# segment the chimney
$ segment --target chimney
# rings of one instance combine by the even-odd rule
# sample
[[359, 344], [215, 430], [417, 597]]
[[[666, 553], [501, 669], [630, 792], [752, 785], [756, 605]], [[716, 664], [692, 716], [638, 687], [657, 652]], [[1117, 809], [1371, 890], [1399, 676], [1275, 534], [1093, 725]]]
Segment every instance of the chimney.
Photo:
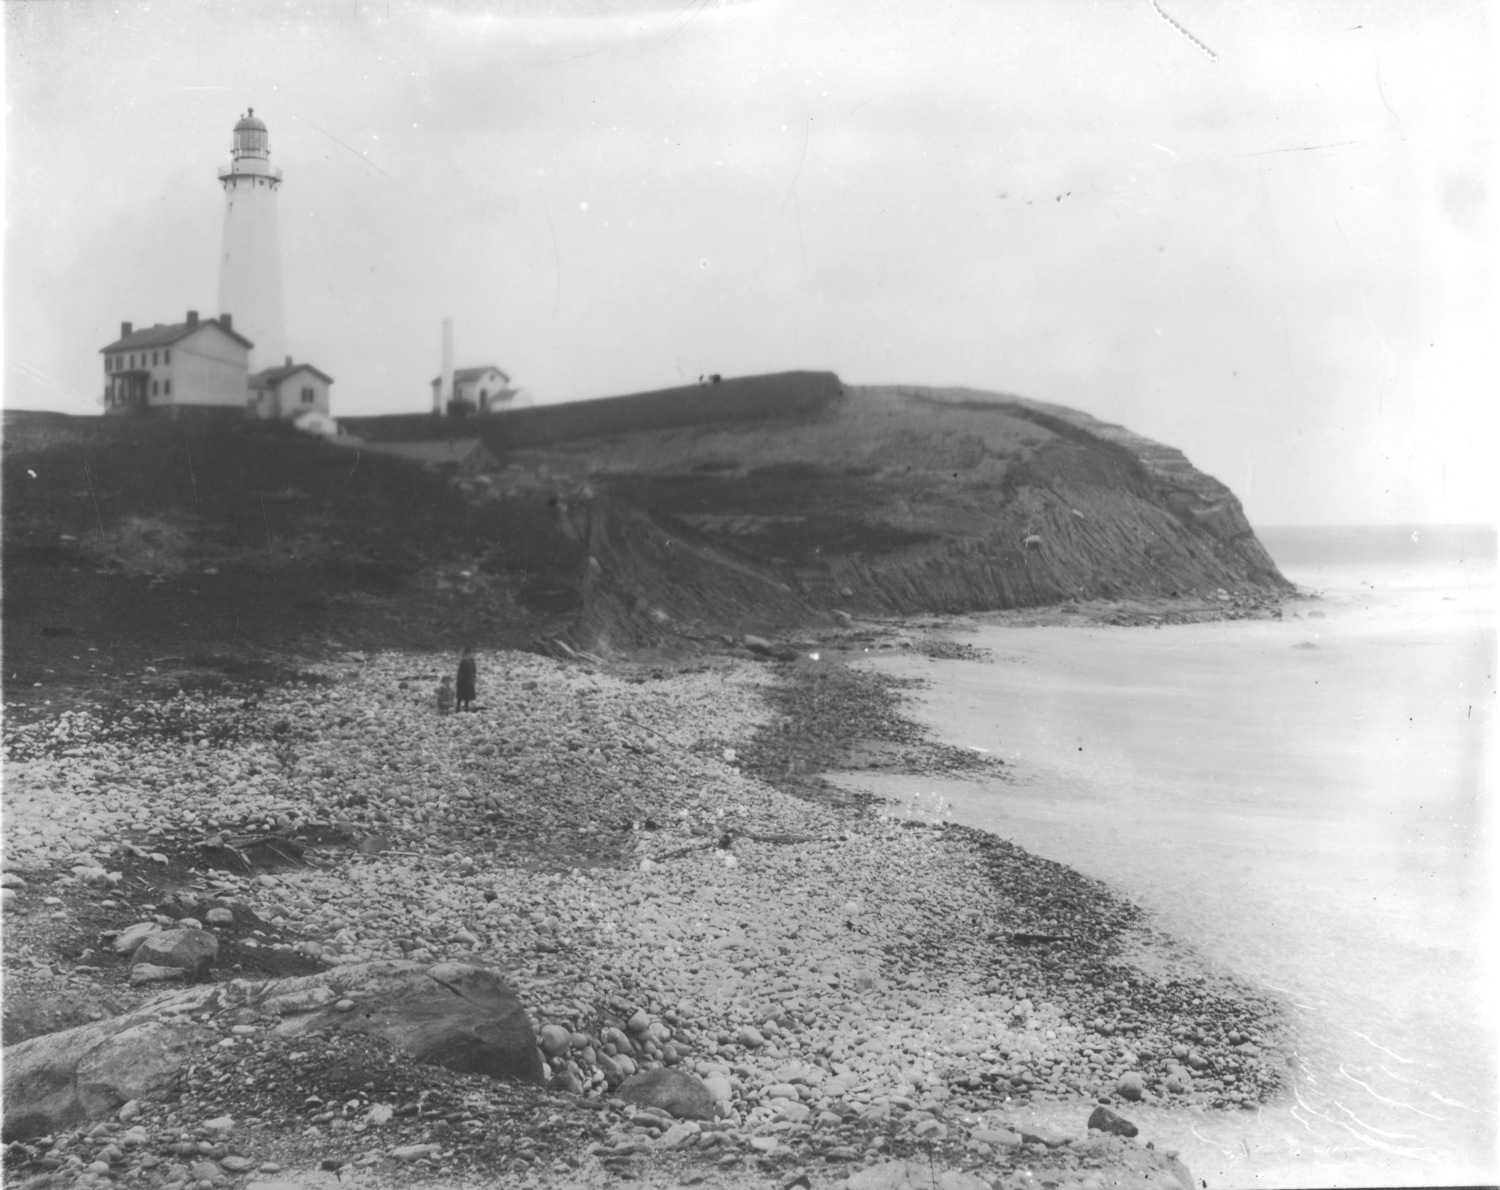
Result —
[[196, 326], [199, 320], [199, 316], [197, 310], [188, 310], [186, 320], [188, 326]]
[[434, 412], [440, 414], [444, 412], [453, 398], [453, 319], [444, 319], [442, 325], [442, 360], [441, 381], [436, 395]]
[[127, 338], [132, 332], [132, 323], [127, 321], [121, 322], [121, 329], [120, 338]]
[[226, 331], [233, 332], [232, 317], [229, 313], [221, 313], [218, 320], [220, 325]]
[[285, 356], [285, 366], [290, 367], [293, 363], [293, 357], [289, 354]]

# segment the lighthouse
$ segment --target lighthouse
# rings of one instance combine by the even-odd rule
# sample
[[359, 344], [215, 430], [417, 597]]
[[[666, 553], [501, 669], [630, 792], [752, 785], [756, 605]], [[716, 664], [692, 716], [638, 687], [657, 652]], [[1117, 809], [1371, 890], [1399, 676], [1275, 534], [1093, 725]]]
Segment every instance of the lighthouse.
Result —
[[267, 127], [251, 110], [234, 125], [232, 161], [218, 173], [226, 196], [225, 216], [219, 277], [219, 313], [232, 316], [235, 330], [253, 342], [249, 364], [251, 372], [282, 362], [285, 340], [277, 197], [282, 178], [281, 171], [270, 166]]

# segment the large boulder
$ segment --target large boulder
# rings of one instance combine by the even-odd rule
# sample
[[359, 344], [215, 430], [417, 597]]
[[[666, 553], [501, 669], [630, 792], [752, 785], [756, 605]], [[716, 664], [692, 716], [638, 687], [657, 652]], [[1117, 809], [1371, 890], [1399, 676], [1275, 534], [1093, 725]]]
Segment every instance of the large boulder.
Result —
[[206, 930], [191, 928], [177, 928], [147, 934], [133, 950], [132, 964], [184, 970], [190, 980], [207, 978], [211, 964], [217, 958], [219, 945], [216, 937]]
[[697, 1076], [678, 1068], [657, 1068], [630, 1076], [617, 1088], [620, 1099], [637, 1106], [657, 1108], [678, 1119], [709, 1120], [714, 1119], [714, 1096], [708, 1086]]
[[200, 1044], [219, 1035], [183, 1018], [153, 1019], [148, 1014], [134, 1013], [23, 1041], [4, 1050], [4, 1116], [3, 1139], [7, 1142], [51, 1133], [106, 1115], [125, 1103], [166, 1087]]
[[[371, 1034], [390, 1042], [420, 1062], [495, 1078], [542, 1084], [544, 1076], [536, 1034], [516, 994], [496, 971], [461, 963], [428, 965], [399, 961], [344, 965], [325, 974], [273, 982], [278, 991], [261, 1003], [283, 1013], [278, 1032], [295, 1033], [333, 1029]], [[293, 1002], [316, 989], [327, 989], [315, 997], [322, 1002], [310, 1009], [298, 1009]], [[341, 1011], [336, 1004], [345, 998], [355, 1001], [351, 1010]]]
[[82, 1124], [166, 1086], [200, 1045], [216, 1043], [220, 1035], [187, 1018], [248, 1010], [279, 1017], [271, 1032], [297, 1036], [323, 1031], [359, 1032], [381, 1038], [421, 1062], [468, 1073], [540, 1084], [543, 1080], [542, 1060], [530, 1021], [511, 987], [495, 971], [460, 963], [371, 962], [343, 966], [315, 975], [255, 983], [243, 980], [186, 988], [157, 996], [127, 1014], [27, 1040], [4, 1049], [4, 1140], [23, 1139]]
[[1087, 1129], [1097, 1130], [1128, 1138], [1133, 1138], [1138, 1135], [1139, 1129], [1134, 1123], [1103, 1105], [1095, 1107], [1087, 1122]]

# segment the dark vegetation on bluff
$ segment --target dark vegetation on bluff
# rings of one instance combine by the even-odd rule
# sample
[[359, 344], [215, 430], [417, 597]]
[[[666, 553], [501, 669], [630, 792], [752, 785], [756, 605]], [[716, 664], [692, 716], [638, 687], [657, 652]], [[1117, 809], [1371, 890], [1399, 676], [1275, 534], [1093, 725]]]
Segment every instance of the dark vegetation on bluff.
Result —
[[[833, 626], [840, 617], [1039, 607], [1078, 599], [1259, 597], [1291, 590], [1255, 538], [1233, 494], [1174, 450], [1065, 408], [965, 390], [842, 387], [825, 374], [796, 374], [639, 398], [656, 428], [582, 436], [586, 422], [532, 417], [519, 441], [563, 435], [550, 442], [508, 446], [505, 414], [485, 423], [405, 419], [459, 436], [481, 432], [501, 466], [487, 475], [457, 477], [258, 423], [8, 417], [4, 443], [4, 675], [7, 698], [31, 701], [113, 679], [194, 687], [277, 673], [282, 660], [334, 649], [387, 647], [618, 650], [713, 647], [742, 632], [775, 636]], [[377, 418], [357, 427], [387, 433], [401, 422]], [[593, 418], [599, 428], [628, 422], [619, 411]]]

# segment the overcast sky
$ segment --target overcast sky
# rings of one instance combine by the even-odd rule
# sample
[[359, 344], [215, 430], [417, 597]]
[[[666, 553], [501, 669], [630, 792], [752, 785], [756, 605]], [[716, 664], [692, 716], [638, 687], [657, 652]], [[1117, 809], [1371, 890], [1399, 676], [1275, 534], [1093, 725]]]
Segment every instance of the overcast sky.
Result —
[[1494, 381], [1477, 366], [1495, 328], [1491, 21], [1481, 3], [988, 0], [609, 0], [308, 3], [6, 3], [5, 403], [93, 412], [104, 380], [98, 353], [126, 319], [140, 326], [214, 311], [224, 198], [217, 179], [237, 116], [253, 105], [286, 179], [279, 194], [289, 349], [334, 376], [334, 414], [424, 410], [439, 363], [441, 319], [454, 318], [458, 365], [497, 363], [542, 401], [615, 394], [696, 379], [795, 368], [835, 369], [847, 382], [967, 385], [1072, 405], [1169, 443], [1234, 488], [1255, 524], [1491, 520]]

